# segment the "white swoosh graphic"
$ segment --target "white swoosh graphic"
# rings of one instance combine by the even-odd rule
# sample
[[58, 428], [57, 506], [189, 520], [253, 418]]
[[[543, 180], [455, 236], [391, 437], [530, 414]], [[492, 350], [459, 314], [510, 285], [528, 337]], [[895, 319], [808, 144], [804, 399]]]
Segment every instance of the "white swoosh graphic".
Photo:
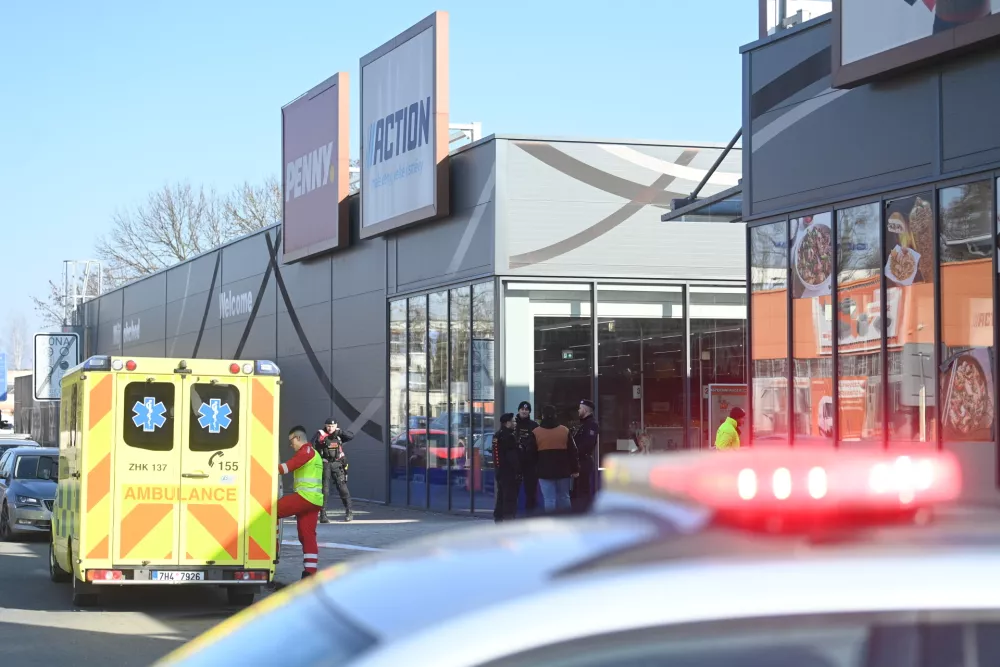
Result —
[[753, 153], [776, 136], [815, 111], [832, 102], [848, 92], [848, 89], [838, 90], [828, 89], [822, 93], [800, 104], [754, 134], [751, 139], [751, 148]]
[[[603, 144], [599, 146], [607, 152], [621, 159], [651, 171], [698, 183], [704, 178], [708, 171], [701, 169], [680, 165], [653, 157], [640, 152], [627, 146]], [[708, 184], [731, 186], [738, 185], [742, 174], [716, 171], [709, 180]]]

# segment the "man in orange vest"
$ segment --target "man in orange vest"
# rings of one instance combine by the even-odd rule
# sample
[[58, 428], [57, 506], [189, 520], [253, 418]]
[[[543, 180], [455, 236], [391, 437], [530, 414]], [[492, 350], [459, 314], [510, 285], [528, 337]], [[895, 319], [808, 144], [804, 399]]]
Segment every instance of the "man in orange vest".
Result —
[[536, 470], [542, 493], [545, 512], [551, 512], [557, 509], [569, 511], [572, 507], [570, 495], [571, 479], [579, 476], [580, 469], [579, 452], [568, 428], [558, 423], [555, 406], [547, 405], [542, 410], [542, 420], [540, 426], [533, 431], [529, 439], [529, 448], [532, 460], [536, 461]]

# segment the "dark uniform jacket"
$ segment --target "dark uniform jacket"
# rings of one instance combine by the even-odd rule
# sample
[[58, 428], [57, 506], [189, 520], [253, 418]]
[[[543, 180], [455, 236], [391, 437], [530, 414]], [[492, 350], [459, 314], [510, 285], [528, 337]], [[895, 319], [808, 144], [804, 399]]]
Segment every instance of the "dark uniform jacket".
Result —
[[493, 435], [493, 457], [497, 481], [516, 481], [520, 474], [520, 451], [514, 430], [502, 428]]
[[581, 457], [591, 458], [595, 456], [597, 452], [599, 439], [599, 423], [593, 415], [588, 415], [581, 423], [574, 433], [574, 439], [578, 448]]
[[325, 430], [322, 430], [315, 435], [313, 439], [313, 446], [320, 454], [323, 459], [330, 462], [338, 462], [346, 467], [346, 456], [342, 445], [347, 442], [353, 439], [354, 434], [343, 429], [339, 429], [328, 435]]
[[534, 469], [536, 464], [529, 449], [529, 444], [532, 432], [540, 425], [530, 418], [523, 419], [519, 416], [515, 416], [515, 424], [514, 433], [520, 450], [521, 458], [521, 473], [529, 477], [534, 475]]

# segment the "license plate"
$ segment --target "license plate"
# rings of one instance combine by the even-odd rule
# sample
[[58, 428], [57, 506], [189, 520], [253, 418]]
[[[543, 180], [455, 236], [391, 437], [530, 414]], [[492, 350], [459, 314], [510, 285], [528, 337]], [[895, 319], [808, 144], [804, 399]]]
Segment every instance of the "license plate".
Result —
[[152, 580], [159, 581], [177, 582], [200, 581], [204, 581], [204, 572], [182, 571], [151, 571]]

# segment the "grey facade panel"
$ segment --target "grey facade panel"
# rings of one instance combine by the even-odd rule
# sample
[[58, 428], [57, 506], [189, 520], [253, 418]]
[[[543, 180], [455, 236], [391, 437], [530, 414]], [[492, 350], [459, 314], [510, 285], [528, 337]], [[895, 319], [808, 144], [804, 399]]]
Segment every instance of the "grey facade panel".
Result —
[[401, 292], [428, 289], [474, 276], [490, 274], [493, 270], [494, 204], [489, 202], [470, 209], [457, 211], [447, 220], [430, 223], [409, 232], [402, 232], [396, 239], [396, 271], [397, 291]]
[[[965, 61], [944, 71], [941, 76], [942, 96], [942, 130], [944, 169], [949, 171], [969, 168], [993, 162], [1000, 161], [1000, 125], [997, 121], [997, 110], [1000, 104], [1000, 53], [991, 56]], [[988, 81], [995, 85], [982, 85]]]
[[848, 89], [831, 89], [829, 50], [833, 33], [831, 21], [822, 21], [744, 52], [750, 81], [744, 92], [745, 156], [749, 187], [744, 190], [744, 216], [759, 217], [785, 211], [827, 204], [866, 192], [888, 191], [915, 181], [962, 170], [990, 167], [1000, 160], [1000, 130], [991, 111], [1000, 101], [1000, 88], [982, 82], [1000, 80], [1000, 52], [986, 52], [955, 60], [936, 68], [924, 68], [889, 80]]
[[147, 310], [155, 304], [161, 304], [165, 303], [166, 287], [166, 273], [159, 273], [137, 282], [131, 284], [124, 288], [123, 315], [128, 317]]
[[[287, 285], [294, 285], [296, 289], [288, 291], [293, 308], [297, 310], [319, 304], [328, 303], [331, 298], [331, 274], [332, 260], [330, 256], [311, 259], [281, 266], [281, 273]], [[284, 301], [276, 295], [278, 312], [287, 312]]]
[[[185, 334], [196, 333], [200, 330], [204, 321], [206, 326], [217, 326], [219, 322], [218, 313], [218, 290], [210, 292], [205, 291], [193, 292], [186, 296], [167, 303], [166, 328], [166, 336], [173, 337]], [[209, 283], [203, 284], [193, 284], [192, 288], [205, 286]], [[208, 310], [208, 316], [206, 319], [206, 306]]]
[[[325, 352], [330, 350], [331, 340], [330, 332], [331, 326], [331, 301], [294, 309], [298, 320], [314, 352]], [[277, 317], [277, 357], [297, 356], [305, 353], [305, 348], [297, 334], [287, 311], [281, 311]]]
[[338, 253], [332, 271], [332, 298], [336, 299], [341, 297], [367, 293], [376, 290], [385, 291], [386, 247], [387, 242], [385, 238], [379, 237], [354, 246], [349, 251]]
[[[250, 277], [263, 274], [269, 260], [267, 247], [263, 234], [254, 234], [224, 247], [223, 251], [222, 269], [220, 279], [225, 286]], [[272, 240], [279, 234], [278, 230], [270, 230]]]
[[210, 285], [217, 261], [219, 251], [209, 253], [166, 271], [167, 287], [167, 302], [171, 303], [184, 298], [199, 287], [206, 289]]
[[[332, 355], [331, 378], [335, 384], [344, 386], [349, 393], [349, 397], [369, 397], [382, 395], [385, 385], [385, 374], [378, 374], [377, 369], [385, 367], [385, 346], [382, 342], [352, 347], [346, 347], [333, 350]], [[363, 409], [364, 405], [356, 404], [359, 409]]]
[[[247, 330], [247, 321], [222, 324], [222, 338], [221, 357], [225, 359], [273, 359], [276, 355], [276, 336], [277, 326], [276, 315], [258, 315]], [[243, 345], [242, 350], [239, 348], [241, 341]]]
[[475, 276], [493, 273], [494, 266], [495, 202], [497, 176], [496, 167], [496, 141], [489, 141], [451, 156], [450, 216], [442, 220], [426, 223], [401, 232], [393, 237], [395, 261], [390, 284], [394, 293], [425, 289]]
[[376, 342], [384, 343], [386, 335], [385, 326], [386, 297], [384, 292], [379, 291], [333, 300], [332, 305], [332, 327], [327, 330], [332, 333], [333, 349], [351, 348]]
[[124, 353], [138, 356], [136, 349], [154, 343], [158, 343], [160, 347], [159, 355], [166, 353], [163, 344], [165, 337], [166, 306], [161, 297], [159, 303], [152, 301], [146, 303], [146, 309], [125, 315], [121, 333]]
[[[579, 142], [509, 141], [503, 166], [503, 214], [498, 223], [498, 274], [588, 277], [744, 279], [744, 236], [741, 226], [706, 223], [661, 223], [660, 215], [671, 208], [673, 199], [688, 196], [721, 153], [721, 149], [689, 146], [598, 144]], [[738, 184], [743, 164], [739, 149], [733, 149], [701, 192], [704, 197]]]

